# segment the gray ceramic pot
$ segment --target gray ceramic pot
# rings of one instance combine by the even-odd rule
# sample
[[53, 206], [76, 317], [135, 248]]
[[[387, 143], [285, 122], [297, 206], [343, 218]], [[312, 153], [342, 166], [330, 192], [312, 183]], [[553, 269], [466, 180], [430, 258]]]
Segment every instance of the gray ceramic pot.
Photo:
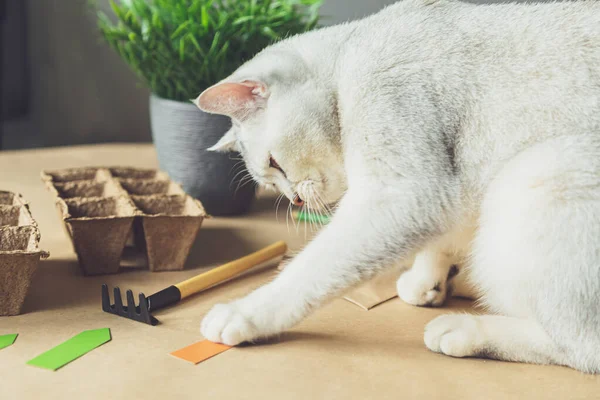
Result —
[[150, 110], [152, 134], [158, 157], [160, 168], [169, 174], [174, 181], [181, 183], [185, 191], [202, 202], [207, 212], [212, 215], [238, 215], [247, 212], [255, 197], [255, 190], [253, 184], [239, 185], [239, 179], [245, 174], [241, 174], [234, 182], [235, 174], [240, 170], [234, 166], [239, 162], [233, 159], [240, 158], [235, 154], [210, 153], [206, 149], [216, 144], [232, 124], [229, 118], [204, 113], [193, 104], [168, 100], [150, 95]]

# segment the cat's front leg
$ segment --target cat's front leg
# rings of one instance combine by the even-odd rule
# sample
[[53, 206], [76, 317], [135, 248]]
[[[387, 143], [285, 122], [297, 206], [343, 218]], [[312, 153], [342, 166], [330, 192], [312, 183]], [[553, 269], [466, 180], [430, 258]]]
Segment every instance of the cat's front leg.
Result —
[[[439, 232], [433, 232], [441, 224], [434, 224], [439, 208], [429, 207], [431, 215], [415, 215], [424, 211], [412, 206], [413, 198], [405, 195], [411, 188], [403, 188], [402, 197], [396, 193], [385, 195], [383, 190], [361, 191], [357, 194], [347, 193], [332, 221], [285, 269], [276, 279], [245, 297], [234, 302], [215, 306], [202, 321], [201, 332], [209, 340], [231, 345], [277, 334], [292, 327], [331, 297], [342, 293], [350, 287], [372, 277], [394, 261], [407, 257], [426, 240]], [[363, 193], [377, 193], [371, 197]], [[398, 201], [403, 197], [407, 202]]]

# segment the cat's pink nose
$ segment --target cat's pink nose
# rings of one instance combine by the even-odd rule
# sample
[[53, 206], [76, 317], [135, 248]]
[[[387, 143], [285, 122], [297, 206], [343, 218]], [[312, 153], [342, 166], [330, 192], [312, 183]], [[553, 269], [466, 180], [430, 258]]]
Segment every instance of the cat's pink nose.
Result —
[[293, 200], [293, 204], [296, 206], [300, 207], [304, 205], [304, 201], [298, 196], [300, 195], [296, 195]]

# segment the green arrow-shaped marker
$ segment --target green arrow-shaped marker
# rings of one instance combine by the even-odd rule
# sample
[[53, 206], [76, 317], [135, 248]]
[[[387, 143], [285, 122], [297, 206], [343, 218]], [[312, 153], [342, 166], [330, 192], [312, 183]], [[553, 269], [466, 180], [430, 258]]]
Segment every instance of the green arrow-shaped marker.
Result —
[[101, 329], [84, 331], [68, 340], [27, 362], [26, 364], [52, 370], [56, 370], [94, 349], [111, 340], [110, 330], [106, 328]]
[[326, 215], [321, 215], [307, 212], [303, 211], [299, 211], [296, 213], [294, 213], [296, 220], [301, 222], [303, 221], [312, 222], [310, 223], [328, 224], [330, 221], [330, 217]]
[[0, 335], [0, 349], [6, 348], [14, 343], [18, 335], [19, 334], [9, 334], [7, 335]]

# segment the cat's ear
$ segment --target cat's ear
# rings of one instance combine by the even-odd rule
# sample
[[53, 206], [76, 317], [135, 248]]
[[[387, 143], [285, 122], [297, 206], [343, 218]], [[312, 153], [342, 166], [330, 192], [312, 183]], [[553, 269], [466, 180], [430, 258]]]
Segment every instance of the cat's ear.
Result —
[[224, 153], [231, 152], [240, 152], [240, 150], [236, 136], [234, 131], [235, 127], [232, 127], [215, 145], [207, 149], [208, 151], [215, 152], [220, 152]]
[[194, 102], [199, 108], [207, 113], [225, 115], [239, 120], [243, 120], [249, 117], [256, 111], [264, 106], [269, 95], [266, 85], [257, 81], [246, 80], [238, 83], [227, 82], [218, 84], [204, 91]]

